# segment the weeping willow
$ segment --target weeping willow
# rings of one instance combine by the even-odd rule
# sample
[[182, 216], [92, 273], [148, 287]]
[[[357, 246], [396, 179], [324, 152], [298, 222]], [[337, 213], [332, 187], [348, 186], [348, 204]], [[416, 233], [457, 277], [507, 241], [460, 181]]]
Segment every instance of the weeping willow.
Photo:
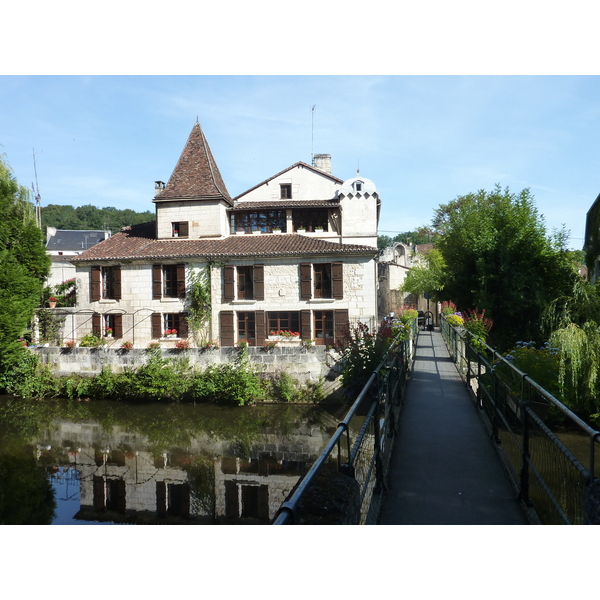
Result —
[[563, 400], [568, 407], [590, 416], [600, 411], [600, 325], [600, 288], [583, 280], [576, 281], [571, 295], [558, 298], [547, 307], [543, 319], [546, 329], [550, 331], [549, 341], [551, 346], [559, 350], [559, 384]]

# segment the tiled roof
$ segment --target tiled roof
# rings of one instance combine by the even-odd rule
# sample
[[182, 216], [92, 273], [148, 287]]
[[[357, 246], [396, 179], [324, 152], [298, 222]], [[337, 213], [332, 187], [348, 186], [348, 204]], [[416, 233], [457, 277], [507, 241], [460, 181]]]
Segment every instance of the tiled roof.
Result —
[[69, 260], [74, 263], [93, 261], [133, 260], [138, 259], [150, 260], [196, 258], [216, 259], [234, 257], [293, 257], [323, 254], [342, 254], [376, 256], [378, 252], [377, 248], [368, 246], [349, 244], [341, 244], [296, 234], [233, 235], [223, 239], [199, 239], [195, 240], [183, 239], [155, 240], [155, 222], [128, 227], [85, 252]]
[[243, 196], [252, 191], [258, 188], [268, 182], [297, 167], [307, 168], [319, 174], [332, 180], [337, 183], [342, 184], [344, 183], [344, 181], [325, 172], [301, 161], [300, 161], [270, 177], [262, 182], [245, 191], [241, 194], [235, 197], [234, 201], [238, 200]]
[[238, 202], [229, 210], [240, 211], [268, 209], [305, 208], [325, 208], [338, 207], [340, 203], [338, 199], [328, 200], [295, 200], [291, 199], [287, 200], [264, 201], [258, 201], [254, 202], [250, 201], [242, 202]]
[[197, 121], [192, 130], [177, 164], [165, 188], [156, 194], [154, 202], [158, 202], [185, 199], [189, 200], [196, 199], [224, 200], [231, 205], [232, 201], [203, 132]]

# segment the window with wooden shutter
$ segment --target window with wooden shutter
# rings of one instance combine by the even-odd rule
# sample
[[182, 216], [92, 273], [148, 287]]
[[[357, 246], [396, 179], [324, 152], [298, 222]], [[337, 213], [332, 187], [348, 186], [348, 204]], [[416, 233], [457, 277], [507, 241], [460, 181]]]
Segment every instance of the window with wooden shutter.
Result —
[[185, 264], [176, 264], [177, 290], [177, 298], [186, 298], [186, 283]]
[[312, 265], [309, 263], [302, 263], [300, 266], [300, 298], [304, 300], [310, 299], [312, 296], [312, 283], [311, 279], [312, 271]]
[[113, 298], [116, 300], [121, 300], [121, 292], [122, 288], [121, 283], [121, 267], [119, 266], [112, 267], [113, 273]]
[[152, 339], [161, 338], [163, 334], [162, 319], [162, 313], [153, 313], [151, 317], [152, 333]]
[[92, 316], [92, 333], [97, 336], [100, 337], [102, 336], [101, 323], [101, 315], [98, 313], [94, 313]]
[[235, 266], [231, 265], [226, 265], [223, 270], [224, 276], [224, 298], [227, 302], [227, 300], [235, 300]]
[[331, 271], [331, 263], [318, 263], [313, 265], [314, 293], [314, 298], [322, 298], [327, 299], [332, 298]]
[[114, 337], [115, 339], [119, 339], [123, 337], [123, 332], [122, 315], [120, 314], [115, 314], [114, 317]]
[[162, 265], [153, 265], [152, 272], [153, 272], [152, 276], [153, 284], [153, 299], [162, 299]]
[[333, 262], [332, 265], [332, 295], [334, 299], [343, 299], [343, 263], [339, 262]]
[[260, 264], [258, 265], [254, 265], [253, 271], [254, 293], [254, 300], [264, 300], [264, 265]]
[[91, 301], [99, 301], [101, 298], [101, 267], [97, 266], [93, 266], [91, 269]]
[[220, 313], [221, 325], [221, 346], [233, 346], [235, 341], [234, 336], [234, 315], [233, 311], [223, 311]]

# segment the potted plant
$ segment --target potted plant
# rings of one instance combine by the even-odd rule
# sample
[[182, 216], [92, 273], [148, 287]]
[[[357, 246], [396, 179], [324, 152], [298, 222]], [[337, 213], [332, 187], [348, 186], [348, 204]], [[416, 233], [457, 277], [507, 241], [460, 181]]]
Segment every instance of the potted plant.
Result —
[[263, 346], [263, 350], [266, 352], [273, 352], [271, 351], [278, 347], [278, 342], [276, 341], [265, 341]]
[[147, 349], [149, 350], [160, 349], [160, 343], [158, 342], [152, 342], [148, 345]]
[[108, 327], [105, 330], [105, 337], [110, 338], [114, 337], [113, 336], [113, 332], [112, 328]]
[[64, 344], [67, 349], [75, 348], [77, 345], [76, 341], [74, 340], [66, 340]]
[[216, 340], [212, 340], [208, 342], [203, 346], [203, 349], [207, 350], [211, 350], [218, 349], [219, 347], [219, 345], [217, 341]]
[[50, 296], [48, 300], [48, 304], [50, 309], [56, 308], [56, 303], [57, 301], [55, 297], [54, 296]]
[[280, 228], [274, 228], [272, 231], [272, 233], [276, 234], [280, 234], [282, 233], [282, 229]]
[[179, 340], [176, 344], [175, 346], [177, 350], [186, 350], [190, 348], [190, 345], [188, 340]]
[[239, 350], [243, 350], [248, 348], [249, 345], [247, 340], [245, 339], [239, 339], [235, 344], [235, 348]]
[[121, 342], [121, 349], [128, 351], [129, 350], [133, 349], [133, 342], [129, 340], [128, 340]]
[[164, 334], [166, 338], [173, 339], [177, 337], [177, 329], [173, 329], [175, 328], [171, 329], [166, 329], [164, 333]]

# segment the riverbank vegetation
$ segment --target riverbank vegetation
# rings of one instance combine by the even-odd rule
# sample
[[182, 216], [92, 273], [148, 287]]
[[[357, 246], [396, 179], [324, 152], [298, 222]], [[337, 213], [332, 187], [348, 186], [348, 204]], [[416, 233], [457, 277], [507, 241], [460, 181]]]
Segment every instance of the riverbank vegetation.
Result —
[[78, 400], [114, 400], [132, 403], [160, 402], [164, 403], [201, 402], [235, 406], [242, 406], [262, 402], [286, 402], [318, 404], [324, 400], [323, 381], [300, 384], [287, 373], [281, 372], [271, 376], [260, 374], [250, 365], [246, 349], [241, 348], [235, 362], [222, 365], [210, 365], [202, 371], [194, 369], [187, 358], [163, 358], [158, 350], [148, 349], [148, 362], [136, 369], [128, 369], [118, 373], [106, 366], [99, 375], [90, 377], [74, 374], [64, 377], [55, 376], [50, 369], [40, 364], [36, 356], [24, 350], [20, 364], [0, 382], [0, 386], [9, 394], [26, 399], [45, 399], [61, 397]]

